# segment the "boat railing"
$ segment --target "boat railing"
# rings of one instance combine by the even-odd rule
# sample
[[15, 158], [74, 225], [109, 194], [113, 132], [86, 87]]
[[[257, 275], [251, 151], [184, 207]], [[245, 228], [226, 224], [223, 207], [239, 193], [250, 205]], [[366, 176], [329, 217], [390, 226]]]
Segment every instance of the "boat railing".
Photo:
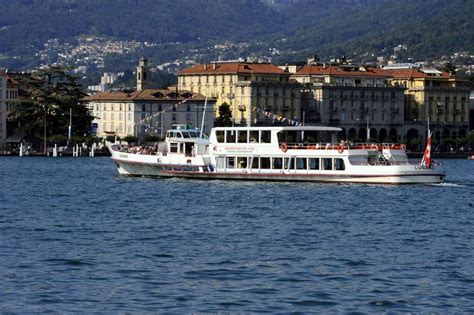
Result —
[[403, 165], [409, 165], [410, 163], [406, 161], [371, 161], [369, 162], [350, 162], [351, 165], [364, 166], [362, 165], [369, 166], [384, 166]]
[[380, 151], [385, 150], [406, 150], [406, 146], [404, 144], [384, 143], [355, 143], [357, 144], [349, 143], [332, 144], [330, 143], [325, 144], [323, 143], [281, 143], [279, 147], [286, 147], [287, 149], [298, 150], [337, 150], [340, 152], [346, 150], [376, 150]]

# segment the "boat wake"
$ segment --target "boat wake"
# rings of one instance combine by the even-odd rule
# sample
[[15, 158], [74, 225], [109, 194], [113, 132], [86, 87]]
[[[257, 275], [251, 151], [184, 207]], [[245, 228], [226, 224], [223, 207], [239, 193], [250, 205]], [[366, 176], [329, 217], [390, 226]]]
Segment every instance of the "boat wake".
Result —
[[428, 185], [432, 186], [447, 187], [462, 187], [460, 188], [468, 187], [467, 185], [459, 184], [452, 182], [445, 182], [443, 183], [433, 183]]

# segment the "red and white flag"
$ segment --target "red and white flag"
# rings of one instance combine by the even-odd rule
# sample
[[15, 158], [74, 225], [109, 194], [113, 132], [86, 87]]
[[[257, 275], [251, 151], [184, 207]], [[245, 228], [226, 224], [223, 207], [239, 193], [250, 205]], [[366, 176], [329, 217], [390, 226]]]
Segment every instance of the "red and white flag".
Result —
[[428, 131], [428, 136], [425, 149], [424, 152], [421, 163], [422, 166], [426, 168], [431, 168], [432, 162], [431, 155], [432, 137], [431, 139], [432, 133], [431, 131]]

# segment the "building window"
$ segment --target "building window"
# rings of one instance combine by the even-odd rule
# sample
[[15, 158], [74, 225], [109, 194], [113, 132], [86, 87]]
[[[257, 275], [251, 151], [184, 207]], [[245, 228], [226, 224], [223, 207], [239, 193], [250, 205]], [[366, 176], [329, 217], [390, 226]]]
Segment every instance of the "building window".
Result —
[[144, 104], [142, 104], [142, 112], [145, 112], [146, 110], [146, 105]]

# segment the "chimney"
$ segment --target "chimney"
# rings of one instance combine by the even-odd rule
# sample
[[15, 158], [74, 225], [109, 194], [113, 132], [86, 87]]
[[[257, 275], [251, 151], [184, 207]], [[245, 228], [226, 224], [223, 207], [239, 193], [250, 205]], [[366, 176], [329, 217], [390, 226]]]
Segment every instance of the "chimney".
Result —
[[207, 63], [205, 63], [204, 66], [204, 70], [207, 70]]
[[213, 70], [216, 70], [217, 66], [217, 63], [215, 62], [211, 64], [213, 65], [212, 66]]

